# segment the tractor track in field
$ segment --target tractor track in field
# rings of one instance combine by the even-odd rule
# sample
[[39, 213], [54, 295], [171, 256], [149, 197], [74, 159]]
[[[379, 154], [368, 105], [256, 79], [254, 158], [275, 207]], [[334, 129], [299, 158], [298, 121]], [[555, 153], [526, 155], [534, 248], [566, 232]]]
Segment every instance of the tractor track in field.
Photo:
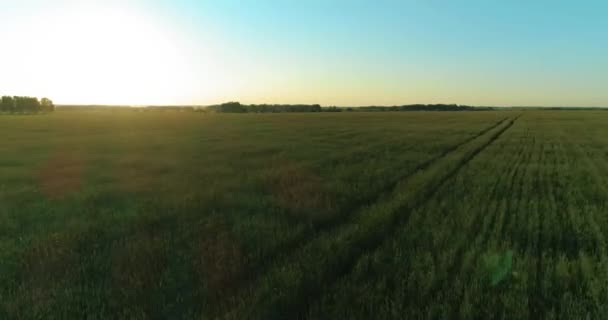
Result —
[[247, 287], [260, 276], [267, 273], [272, 268], [282, 261], [286, 261], [291, 256], [291, 253], [303, 247], [308, 243], [321, 235], [330, 233], [331, 232], [354, 218], [355, 214], [351, 213], [360, 211], [374, 204], [390, 197], [393, 191], [402, 181], [406, 180], [422, 170], [425, 170], [462, 146], [467, 144], [484, 135], [490, 131], [500, 126], [511, 119], [510, 117], [504, 117], [491, 125], [470, 136], [470, 137], [447, 148], [437, 155], [419, 164], [382, 188], [376, 193], [368, 197], [365, 197], [344, 209], [334, 218], [313, 226], [313, 230], [304, 233], [283, 244], [276, 247], [261, 258], [261, 264], [255, 264], [236, 290], [237, 292]]
[[[428, 296], [433, 296], [442, 288], [445, 283], [451, 283], [454, 279], [458, 267], [459, 267], [463, 257], [466, 252], [466, 248], [465, 244], [470, 243], [481, 234], [475, 233], [469, 233], [461, 246], [457, 248], [452, 264], [447, 269], [448, 278], [443, 281], [436, 281], [429, 291]], [[424, 203], [429, 200], [431, 196], [436, 192], [433, 192], [448, 182], [447, 181], [458, 173], [462, 167], [463, 167], [477, 155], [499, 138], [502, 134], [510, 128], [520, 116], [515, 118], [504, 128], [496, 133], [491, 139], [476, 150], [469, 157], [465, 157], [461, 163], [441, 181], [437, 187], [433, 189], [430, 195], [421, 202]], [[478, 225], [482, 223], [483, 212], [480, 212], [474, 219], [472, 225]], [[492, 220], [495, 222], [496, 218]], [[488, 227], [492, 227], [492, 223], [491, 225]]]
[[[458, 165], [447, 174], [441, 178], [439, 182], [434, 186], [428, 189], [428, 191], [422, 196], [420, 200], [415, 203], [409, 208], [406, 209], [409, 213], [430, 200], [433, 195], [462, 169], [466, 165], [496, 140], [505, 132], [512, 127], [521, 116], [521, 114], [510, 120], [510, 122], [503, 128], [495, 133], [488, 141], [477, 148], [472, 152], [461, 160]], [[409, 214], [398, 216], [396, 221], [389, 232], [385, 233], [385, 237], [378, 243], [373, 246], [368, 246], [367, 251], [368, 253], [380, 247], [382, 244], [390, 239], [392, 234], [398, 229], [397, 227], [408, 222]], [[367, 252], [364, 252], [353, 259], [353, 261], [344, 270], [339, 276], [334, 279], [327, 282], [329, 286], [350, 273], [360, 257], [364, 255]], [[458, 251], [454, 260], [456, 266], [464, 254], [464, 248], [461, 247]], [[297, 313], [297, 319], [301, 319], [305, 318], [305, 313], [311, 303], [307, 303], [307, 308], [304, 310]], [[316, 296], [320, 296], [320, 293], [324, 290], [320, 289]], [[503, 123], [505, 121], [501, 121], [499, 124]], [[437, 290], [431, 290], [432, 293]]]
[[[437, 282], [437, 283], [426, 296], [433, 296], [446, 285], [452, 282], [457, 270], [462, 270], [463, 255], [467, 253], [466, 249], [468, 243], [476, 243], [476, 245], [471, 245], [467, 247], [474, 247], [476, 257], [483, 252], [482, 246], [487, 243], [489, 231], [493, 229], [496, 223], [497, 214], [493, 214], [489, 217], [485, 213], [492, 212], [497, 212], [501, 207], [501, 201], [496, 201], [493, 205], [491, 200], [497, 198], [499, 186], [502, 182], [512, 184], [512, 180], [516, 176], [521, 164], [523, 146], [521, 146], [518, 153], [513, 157], [515, 165], [510, 167], [496, 179], [496, 182], [492, 185], [491, 190], [487, 195], [486, 204], [483, 208], [479, 209], [473, 219], [468, 230], [479, 230], [479, 232], [473, 233], [468, 233], [464, 240], [458, 244], [457, 252], [453, 261], [447, 269], [448, 278]], [[449, 319], [458, 319], [458, 304], [452, 306], [452, 308]], [[459, 293], [464, 296], [464, 286]], [[423, 301], [427, 298], [420, 298]]]
[[[499, 215], [489, 213], [495, 213], [501, 209], [503, 200], [497, 201], [492, 205], [491, 199], [496, 199], [498, 193], [499, 185], [504, 184], [508, 184], [511, 191], [515, 181], [522, 173], [522, 166], [525, 150], [525, 145], [521, 145], [517, 153], [513, 158], [513, 165], [501, 175], [497, 178], [487, 199], [488, 204], [482, 209], [480, 209], [477, 215], [474, 219], [472, 226], [469, 230], [480, 230], [476, 233], [470, 231], [467, 235], [466, 240], [462, 242], [457, 251], [459, 253], [448, 268], [448, 275], [456, 276], [457, 271], [464, 272], [462, 264], [463, 255], [466, 254], [465, 247], [469, 244], [474, 243], [474, 245], [470, 245], [475, 251], [475, 257], [484, 252], [484, 247], [487, 243], [492, 230], [496, 227], [496, 222]], [[451, 277], [437, 284], [437, 288], [433, 288], [432, 294], [435, 294], [438, 290], [442, 290], [445, 286], [450, 284], [454, 279]], [[450, 319], [458, 319], [458, 308], [459, 304], [452, 306], [452, 310]], [[464, 286], [459, 293], [464, 296]], [[509, 212], [508, 205], [505, 209], [505, 213]], [[476, 224], [480, 228], [474, 228]], [[489, 218], [486, 214], [490, 214]]]
[[[507, 116], [494, 124], [480, 131], [468, 138], [458, 143], [447, 148], [434, 157], [421, 163], [382, 188], [376, 193], [368, 197], [365, 197], [344, 209], [333, 218], [321, 223], [314, 225], [312, 230], [301, 235], [282, 245], [278, 246], [260, 259], [262, 261], [269, 261], [269, 264], [285, 252], [291, 252], [315, 237], [324, 232], [330, 232], [352, 216], [350, 213], [358, 211], [390, 196], [392, 192], [400, 182], [409, 178], [419, 171], [424, 170], [460, 147], [480, 137], [509, 120]], [[252, 274], [253, 277], [258, 274], [264, 272], [268, 265], [257, 266], [257, 271]]]
[[[509, 189], [512, 193], [516, 188], [517, 190], [515, 194], [517, 195], [514, 199], [514, 201], [506, 201], [506, 206], [502, 220], [500, 224], [500, 230], [496, 230], [501, 236], [503, 240], [507, 235], [507, 233], [512, 222], [512, 218], [513, 219], [517, 217], [512, 217], [517, 214], [517, 209], [519, 206], [522, 197], [523, 191], [523, 184], [520, 180], [523, 178], [522, 171], [518, 169], [513, 174], [510, 182]], [[526, 148], [523, 145], [522, 148]], [[521, 162], [518, 164], [521, 166]]]
[[[260, 259], [262, 263], [254, 266], [235, 291], [234, 294], [238, 295], [238, 292], [248, 287], [262, 275], [268, 273], [273, 267], [283, 263], [291, 257], [293, 252], [304, 247], [313, 240], [321, 235], [330, 233], [340, 227], [354, 220], [356, 215], [351, 213], [360, 211], [377, 203], [390, 198], [394, 190], [401, 182], [410, 178], [417, 173], [430, 167], [451, 153], [463, 146], [481, 137], [500, 126], [506, 122], [511, 121], [511, 123], [497, 133], [501, 134], [512, 125], [520, 115], [514, 118], [510, 117], [505, 117], [462, 141], [448, 147], [438, 154], [430, 159], [419, 164], [384, 187], [378, 192], [369, 197], [365, 197], [344, 209], [334, 218], [314, 226], [302, 234], [283, 244], [276, 247]], [[492, 142], [498, 138], [496, 135], [491, 141]], [[475, 155], [482, 151], [478, 149]], [[425, 196], [426, 199], [431, 196]], [[226, 307], [220, 307], [221, 310]], [[340, 273], [346, 273], [346, 271]]]
[[[524, 206], [524, 184], [523, 180], [526, 175], [527, 170], [527, 166], [524, 167], [519, 170], [518, 196], [516, 205], [512, 206], [515, 211], [516, 216], [514, 217], [515, 221], [514, 223], [515, 227], [511, 228], [509, 235], [511, 237], [511, 241], [513, 249], [519, 252], [524, 252], [527, 242], [527, 236], [525, 232], [522, 233], [517, 226], [525, 225], [526, 218], [521, 214], [522, 210], [520, 209], [523, 204]], [[533, 149], [528, 148], [526, 143], [521, 143], [524, 145], [520, 159], [520, 166], [522, 165], [521, 163], [527, 163], [530, 157], [526, 155], [531, 153]], [[523, 154], [527, 151], [530, 151], [526, 154]]]
[[[497, 185], [502, 182], [509, 185], [508, 190], [513, 190], [513, 186], [517, 178], [521, 176], [523, 169], [525, 172], [525, 168], [522, 168], [523, 158], [524, 158], [525, 146], [521, 144], [521, 147], [518, 153], [515, 157], [514, 165], [510, 169], [505, 175], [501, 175], [497, 182], [493, 191], [495, 196], [497, 195], [496, 190]], [[498, 218], [498, 214], [491, 214], [486, 227], [479, 230], [482, 230], [479, 236], [481, 240], [479, 243], [482, 244], [486, 244], [489, 240], [490, 235], [492, 231], [496, 228]], [[489, 213], [490, 212], [496, 212], [501, 209], [502, 202], [506, 201], [503, 197], [500, 201], [496, 201], [496, 205], [495, 205], [493, 210], [491, 210], [491, 206], [486, 206], [485, 211]]]
[[[479, 228], [470, 228], [466, 241], [464, 241], [462, 247], [467, 246], [473, 250], [475, 259], [479, 259], [479, 256], [487, 252], [486, 250], [491, 249], [488, 245], [492, 231], [495, 229], [500, 215], [496, 213], [502, 210], [505, 201], [504, 196], [501, 199], [496, 201], [494, 205], [487, 205], [480, 211], [480, 215], [489, 215], [489, 217], [480, 223]], [[513, 156], [511, 164], [504, 174], [499, 177], [493, 187], [492, 194], [488, 199], [498, 199], [498, 186], [502, 184], [508, 186], [508, 190], [512, 190], [516, 180], [521, 177], [525, 169], [523, 166], [525, 156], [526, 146], [520, 143], [517, 153]], [[462, 256], [458, 258], [454, 260], [449, 270], [448, 275], [453, 276], [441, 285], [441, 290], [453, 282], [453, 277], [456, 277], [456, 271], [460, 274], [473, 272], [474, 265], [470, 265], [465, 270], [462, 265]], [[458, 312], [460, 306], [461, 298], [458, 298], [452, 308], [450, 319], [460, 319]], [[507, 202], [503, 214], [508, 214], [511, 212]], [[466, 290], [464, 286], [459, 292], [460, 296], [464, 297]], [[480, 233], [471, 232], [478, 229]], [[467, 254], [465, 250], [461, 255]]]
[[[395, 233], [399, 226], [407, 222], [410, 214], [397, 215], [391, 225], [392, 227], [384, 233], [383, 237], [372, 243], [366, 243], [362, 244], [362, 250], [356, 255], [341, 264], [334, 277], [325, 279], [324, 287], [320, 287], [315, 290], [307, 292], [306, 301], [298, 304], [289, 308], [296, 319], [305, 319], [307, 311], [312, 303], [318, 299], [326, 288], [337, 282], [344, 277], [350, 274], [359, 259], [366, 254], [375, 250], [391, 238], [390, 236]], [[416, 201], [408, 207], [404, 208], [409, 213], [429, 201], [434, 194], [453, 177], [466, 165], [480, 153], [493, 143], [517, 121], [521, 116], [521, 114], [513, 118], [506, 118], [495, 125], [483, 131], [474, 138], [460, 144], [443, 153], [441, 158], [465, 144], [470, 142], [502, 124], [506, 121], [510, 122], [492, 135], [487, 141], [476, 148], [470, 153], [462, 158], [456, 166], [445, 175], [441, 177], [437, 183], [431, 186], [421, 195], [420, 200]], [[422, 168], [414, 171], [422, 170], [437, 160], [434, 160]], [[459, 250], [457, 256], [462, 256], [464, 250]]]

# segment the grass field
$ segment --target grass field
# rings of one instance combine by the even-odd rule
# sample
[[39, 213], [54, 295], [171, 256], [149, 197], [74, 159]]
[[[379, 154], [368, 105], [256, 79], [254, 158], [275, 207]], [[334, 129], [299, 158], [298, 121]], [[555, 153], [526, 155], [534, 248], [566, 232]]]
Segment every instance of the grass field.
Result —
[[0, 116], [0, 319], [434, 319], [599, 319], [608, 313], [608, 111], [528, 111], [265, 114], [230, 115], [183, 112], [111, 111], [58, 111], [53, 114], [33, 116]]

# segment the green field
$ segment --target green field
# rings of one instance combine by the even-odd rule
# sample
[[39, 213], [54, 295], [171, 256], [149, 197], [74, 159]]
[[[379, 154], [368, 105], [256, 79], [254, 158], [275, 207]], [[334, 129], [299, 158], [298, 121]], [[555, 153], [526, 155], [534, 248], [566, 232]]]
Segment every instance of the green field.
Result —
[[90, 111], [62, 111], [41, 115], [0, 115], [0, 319], [550, 319], [602, 319], [608, 310], [608, 111], [381, 112], [282, 114], [212, 114], [171, 111], [94, 110]]

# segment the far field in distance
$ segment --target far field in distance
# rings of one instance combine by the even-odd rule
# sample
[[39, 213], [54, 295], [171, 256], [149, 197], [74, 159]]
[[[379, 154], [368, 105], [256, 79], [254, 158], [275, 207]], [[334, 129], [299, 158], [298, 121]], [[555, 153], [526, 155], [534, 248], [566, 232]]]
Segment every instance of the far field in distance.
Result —
[[429, 111], [396, 112], [216, 113], [161, 109], [91, 109], [58, 107], [55, 112], [35, 115], [1, 114], [0, 122], [0, 319], [149, 319], [491, 319], [601, 319], [608, 313], [608, 125], [608, 113], [602, 110], [491, 110], [475, 112]]

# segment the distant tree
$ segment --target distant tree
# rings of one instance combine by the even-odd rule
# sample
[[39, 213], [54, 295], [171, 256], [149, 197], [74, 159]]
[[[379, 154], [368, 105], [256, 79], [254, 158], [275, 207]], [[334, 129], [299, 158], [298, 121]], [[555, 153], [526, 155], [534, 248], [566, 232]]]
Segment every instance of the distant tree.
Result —
[[246, 112], [246, 110], [244, 106], [243, 106], [238, 102], [227, 102], [229, 103], [224, 103], [216, 107], [218, 112], [235, 113], [241, 113]]
[[2, 96], [0, 100], [0, 112], [15, 113], [35, 113], [43, 111], [49, 112], [54, 111], [54, 106], [52, 101], [48, 98], [44, 98], [40, 102], [37, 97], [17, 96]]
[[25, 101], [25, 97], [19, 96], [15, 96], [13, 97], [14, 101], [14, 107], [13, 112], [24, 113], [27, 107], [27, 103]]
[[0, 104], [0, 111], [3, 112], [12, 112], [14, 111], [15, 103], [13, 97], [9, 96], [2, 96]]
[[20, 96], [16, 96], [15, 98], [14, 96], [15, 104], [15, 110], [16, 112], [25, 113], [33, 113], [38, 112], [41, 110], [41, 106], [39, 101], [37, 98], [33, 97]]
[[40, 104], [41, 111], [46, 112], [50, 112], [54, 111], [54, 107], [55, 108], [53, 103], [52, 100], [49, 99], [45, 97], [41, 99]]

